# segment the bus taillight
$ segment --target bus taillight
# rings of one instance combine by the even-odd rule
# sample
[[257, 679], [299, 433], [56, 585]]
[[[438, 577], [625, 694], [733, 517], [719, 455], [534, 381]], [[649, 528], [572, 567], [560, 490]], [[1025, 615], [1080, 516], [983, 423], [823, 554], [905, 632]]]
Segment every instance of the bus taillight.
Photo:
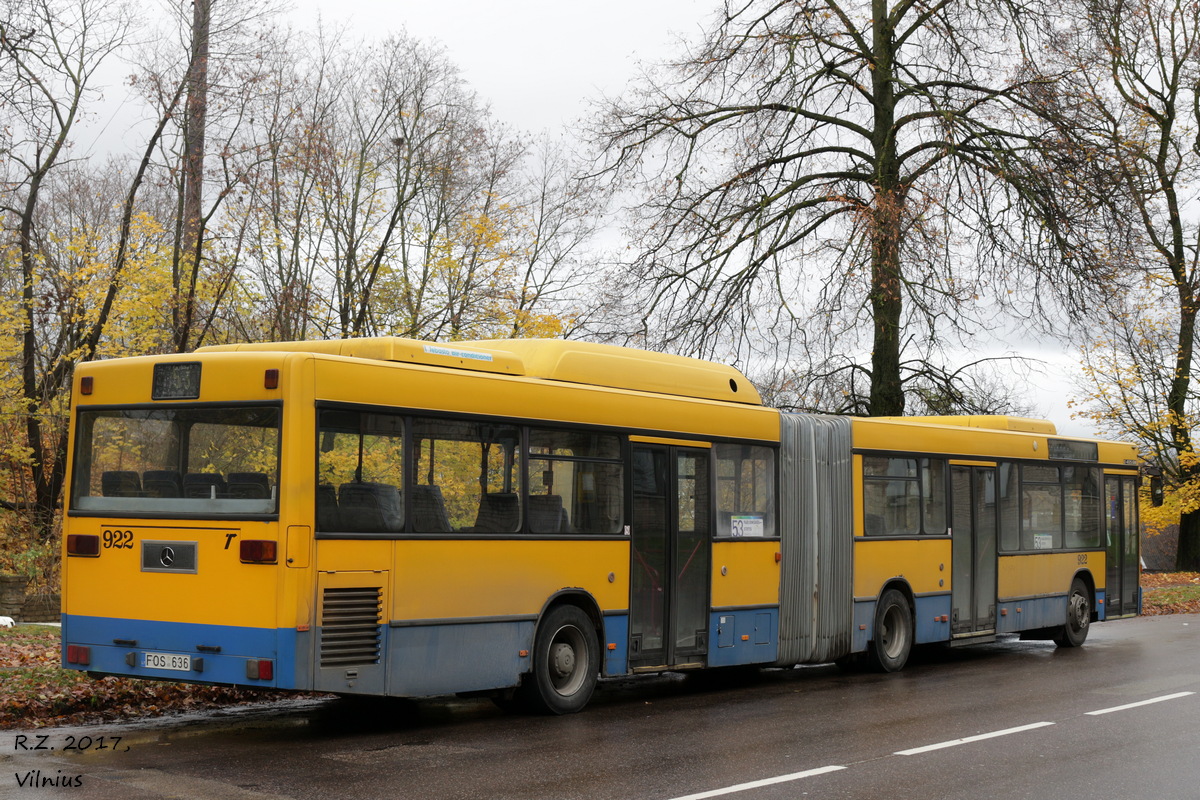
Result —
[[277, 542], [272, 540], [241, 540], [240, 545], [240, 558], [243, 563], [252, 563], [273, 564], [277, 562]]
[[100, 537], [96, 535], [72, 534], [67, 536], [67, 555], [72, 556], [98, 557], [100, 549]]
[[83, 666], [90, 666], [90, 646], [68, 645], [66, 659], [67, 663]]
[[246, 662], [246, 678], [252, 680], [273, 680], [273, 662], [268, 659], [251, 659]]

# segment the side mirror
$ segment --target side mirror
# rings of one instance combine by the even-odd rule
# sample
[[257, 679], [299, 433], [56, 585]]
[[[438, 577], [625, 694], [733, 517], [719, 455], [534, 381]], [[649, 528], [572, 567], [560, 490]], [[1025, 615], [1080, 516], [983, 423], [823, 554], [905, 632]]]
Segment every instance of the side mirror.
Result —
[[1156, 467], [1143, 467], [1142, 474], [1149, 478], [1150, 499], [1153, 506], [1160, 507], [1164, 504], [1164, 483], [1161, 469]]
[[1164, 484], [1161, 476], [1152, 476], [1150, 482], [1150, 490], [1151, 502], [1153, 506], [1158, 507], [1162, 506], [1164, 501]]

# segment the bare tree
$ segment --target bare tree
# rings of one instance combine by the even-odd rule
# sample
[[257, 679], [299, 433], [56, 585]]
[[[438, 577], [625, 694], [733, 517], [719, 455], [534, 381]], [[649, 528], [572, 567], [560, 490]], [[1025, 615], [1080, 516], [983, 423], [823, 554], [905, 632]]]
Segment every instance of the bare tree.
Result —
[[1121, 223], [1111, 228], [1117, 242], [1105, 242], [1112, 283], [1127, 275], [1136, 279], [1129, 291], [1110, 293], [1111, 322], [1085, 348], [1085, 409], [1106, 428], [1139, 439], [1147, 456], [1162, 467], [1180, 499], [1181, 520], [1177, 568], [1200, 570], [1200, 468], [1193, 432], [1200, 415], [1193, 378], [1200, 293], [1200, 228], [1194, 212], [1200, 165], [1200, 6], [1180, 0], [1083, 0], [1069, 17], [1075, 24], [1063, 30], [1059, 45], [1063, 60], [1073, 68], [1062, 90], [1063, 103], [1072, 109], [1071, 125], [1058, 140], [1078, 164], [1084, 154], [1088, 167], [1061, 175], [1068, 188]]
[[647, 324], [664, 330], [663, 344], [700, 352], [753, 338], [780, 308], [778, 321], [799, 329], [828, 331], [817, 345], [844, 360], [837, 368], [866, 377], [864, 405], [871, 414], [903, 414], [905, 381], [936, 359], [943, 337], [965, 333], [974, 307], [1015, 258], [1032, 266], [1060, 265], [1058, 228], [1028, 222], [1063, 218], [1062, 198], [1037, 186], [1030, 158], [1037, 140], [1053, 127], [1028, 109], [1053, 78], [1036, 68], [1034, 57], [1048, 24], [1038, 3], [977, 0], [729, 0], [714, 28], [678, 61], [645, 74], [630, 97], [613, 104], [597, 136], [607, 155], [605, 166], [645, 193], [634, 220], [642, 251], [624, 280], [644, 287]]
[[322, 312], [321, 259], [332, 231], [320, 211], [323, 177], [329, 172], [328, 160], [334, 157], [322, 132], [330, 125], [342, 92], [347, 91], [349, 75], [336, 67], [341, 38], [322, 35], [314, 42], [290, 30], [279, 35], [278, 43], [270, 49], [270, 90], [260, 96], [255, 113], [262, 127], [261, 140], [268, 156], [247, 173], [244, 190], [229, 197], [224, 223], [239, 230], [245, 246], [239, 261], [244, 267], [237, 276], [243, 294], [251, 299], [255, 313], [236, 313], [230, 324], [241, 340], [300, 340], [328, 329]]
[[511, 324], [507, 335], [521, 336], [536, 332], [546, 335], [552, 332], [537, 324], [539, 319], [553, 319], [564, 334], [576, 330], [587, 312], [581, 293], [586, 293], [599, 271], [600, 258], [595, 248], [604, 200], [596, 182], [576, 177], [585, 170], [563, 141], [543, 136], [526, 149], [515, 192], [521, 215], [522, 245], [516, 260], [511, 302]]
[[[259, 137], [263, 129], [250, 117], [256, 101], [270, 83], [270, 48], [279, 41], [266, 33], [276, 9], [273, 0], [214, 5], [206, 0], [187, 7], [173, 4], [167, 7], [173, 14], [175, 36], [160, 32], [155, 38], [161, 45], [138, 53], [140, 68], [137, 83], [159, 117], [167, 117], [171, 124], [162, 137], [155, 165], [160, 179], [174, 187], [176, 205], [171, 215], [176, 243], [172, 266], [176, 292], [172, 307], [175, 349], [184, 352], [205, 340], [218, 313], [218, 306], [234, 282], [234, 265], [210, 252], [210, 229], [223, 204], [270, 152]], [[177, 93], [183, 87], [183, 103]]]
[[22, 335], [20, 372], [25, 434], [23, 444], [28, 449], [33, 499], [27, 504], [33, 541], [45, 541], [51, 534], [54, 512], [64, 479], [65, 427], [54, 416], [54, 401], [61, 396], [71, 372], [62, 366], [63, 353], [40, 349], [35, 316], [39, 303], [43, 302], [36, 227], [44, 200], [43, 193], [53, 173], [67, 164], [70, 140], [97, 69], [122, 44], [130, 26], [123, 6], [100, 0], [6, 0], [0, 7], [0, 102], [9, 139], [4, 153], [7, 174], [0, 203], [5, 235], [14, 237], [20, 278]]

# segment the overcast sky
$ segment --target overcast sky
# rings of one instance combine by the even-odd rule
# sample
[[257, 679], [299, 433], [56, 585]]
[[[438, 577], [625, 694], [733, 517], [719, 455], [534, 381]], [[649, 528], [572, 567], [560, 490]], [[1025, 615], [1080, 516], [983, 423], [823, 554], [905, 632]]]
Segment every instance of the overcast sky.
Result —
[[603, 3], [556, 0], [459, 0], [439, 3], [426, 0], [296, 0], [299, 18], [319, 16], [326, 22], [347, 22], [360, 36], [378, 36], [405, 30], [416, 39], [444, 44], [449, 59], [461, 68], [464, 79], [492, 109], [498, 119], [526, 131], [556, 130], [585, 112], [585, 100], [619, 92], [635, 74], [637, 60], [658, 60], [672, 53], [680, 36], [694, 38], [719, 6], [721, 0], [609, 0]]

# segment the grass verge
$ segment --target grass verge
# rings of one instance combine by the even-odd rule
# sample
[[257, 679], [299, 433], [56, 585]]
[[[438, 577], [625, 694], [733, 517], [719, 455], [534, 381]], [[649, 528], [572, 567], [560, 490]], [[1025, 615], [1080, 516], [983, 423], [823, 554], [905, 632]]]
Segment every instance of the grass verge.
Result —
[[1180, 573], [1147, 573], [1142, 575], [1141, 582], [1143, 589], [1143, 615], [1156, 615], [1180, 613], [1200, 613], [1200, 573], [1178, 572]]

